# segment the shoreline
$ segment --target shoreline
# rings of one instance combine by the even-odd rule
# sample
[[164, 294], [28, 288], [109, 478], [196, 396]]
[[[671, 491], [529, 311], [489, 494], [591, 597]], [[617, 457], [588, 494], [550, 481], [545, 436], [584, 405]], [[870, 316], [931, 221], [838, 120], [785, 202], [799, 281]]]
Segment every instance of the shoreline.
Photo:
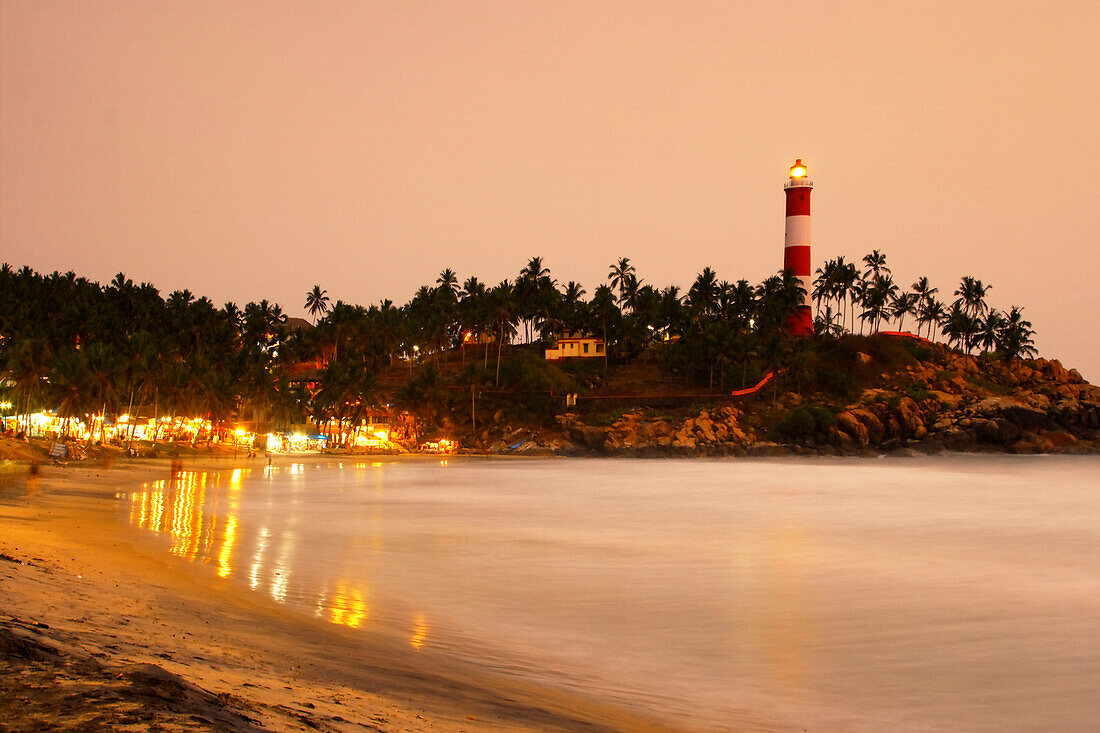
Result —
[[[13, 732], [46, 727], [139, 730], [155, 725], [165, 730], [354, 730], [667, 731], [675, 728], [591, 700], [479, 671], [473, 663], [406, 648], [384, 633], [363, 633], [309, 617], [213, 577], [208, 570], [156, 552], [127, 533], [114, 514], [115, 496], [168, 473], [168, 460], [119, 461], [113, 468], [86, 465], [47, 469], [29, 496], [21, 481], [0, 484], [0, 656], [5, 662], [0, 678], [0, 714]], [[188, 459], [186, 469], [214, 470], [246, 465], [248, 460]], [[342, 456], [317, 456], [311, 460], [340, 461]]]

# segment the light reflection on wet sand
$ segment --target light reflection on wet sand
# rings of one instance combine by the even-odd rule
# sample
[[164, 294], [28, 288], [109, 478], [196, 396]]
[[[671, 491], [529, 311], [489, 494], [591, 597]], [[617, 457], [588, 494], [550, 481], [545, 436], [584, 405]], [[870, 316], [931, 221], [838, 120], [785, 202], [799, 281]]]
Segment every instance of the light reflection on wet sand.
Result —
[[[277, 515], [287, 524], [274, 531], [266, 522], [249, 532], [251, 547], [237, 546], [241, 532], [240, 499], [243, 484], [251, 474], [251, 469], [234, 469], [228, 472], [182, 472], [174, 479], [149, 482], [129, 495], [128, 518], [132, 526], [166, 536], [171, 541], [168, 550], [171, 554], [199, 563], [214, 564], [217, 576], [228, 579], [237, 574], [242, 563], [247, 566], [247, 582], [250, 589], [263, 592], [277, 602], [285, 602], [292, 587], [295, 565], [297, 509], [302, 501], [302, 487], [291, 488], [287, 501], [276, 506], [266, 501], [266, 516]], [[294, 594], [297, 601], [312, 595], [317, 616], [333, 623], [360, 629], [370, 620], [369, 593], [365, 583], [342, 578], [324, 580], [314, 591], [299, 587]], [[282, 474], [296, 480], [307, 470], [303, 463], [268, 467], [263, 470], [263, 480], [273, 480]], [[428, 630], [425, 614], [419, 613], [414, 616], [410, 645], [417, 649], [423, 648]], [[377, 550], [381, 547], [381, 536], [372, 535], [364, 539], [364, 547]], [[381, 467], [380, 462], [354, 464], [358, 471]], [[373, 481], [373, 488], [380, 489], [380, 481]]]
[[130, 496], [129, 524], [164, 535], [173, 555], [212, 566], [217, 575], [346, 627], [400, 635], [411, 648], [459, 653], [486, 666], [598, 695], [715, 729], [740, 709], [775, 711], [796, 726], [851, 730], [927, 730], [1078, 729], [1096, 717], [1091, 691], [1100, 679], [1100, 508], [1092, 482], [1100, 463], [1095, 459], [1034, 459], [977, 457], [890, 461], [688, 462], [642, 461], [408, 462], [350, 461], [322, 466], [294, 464], [249, 471], [181, 474], [178, 480], [152, 482]]

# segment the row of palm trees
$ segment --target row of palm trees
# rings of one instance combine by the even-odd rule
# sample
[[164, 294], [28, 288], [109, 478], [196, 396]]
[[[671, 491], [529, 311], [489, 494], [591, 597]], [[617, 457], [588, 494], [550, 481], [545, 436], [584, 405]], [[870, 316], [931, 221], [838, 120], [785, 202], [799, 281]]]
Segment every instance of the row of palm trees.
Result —
[[230, 302], [218, 309], [207, 298], [197, 298], [187, 290], [176, 291], [163, 299], [152, 284], [137, 285], [120, 273], [106, 287], [71, 273], [42, 276], [27, 267], [15, 271], [7, 264], [0, 266], [0, 383], [15, 412], [24, 416], [43, 408], [55, 409], [68, 422], [87, 415], [140, 413], [153, 417], [165, 415], [204, 415], [214, 419], [286, 420], [296, 408], [284, 367], [295, 340], [287, 338], [286, 317], [277, 305], [264, 301], [248, 304], [242, 309]]
[[955, 299], [949, 306], [937, 296], [939, 290], [931, 286], [927, 277], [921, 276], [907, 289], [903, 289], [895, 282], [884, 253], [875, 250], [862, 258], [863, 269], [841, 257], [829, 260], [815, 272], [812, 295], [816, 308], [816, 320], [818, 333], [835, 335], [855, 331], [857, 316], [861, 335], [866, 327], [873, 333], [880, 330], [884, 324], [896, 319], [898, 331], [904, 329], [906, 317], [912, 317], [917, 324], [916, 333], [932, 340], [941, 335], [950, 344], [971, 353], [976, 348], [1001, 352], [1009, 357], [1035, 355], [1032, 324], [1023, 317], [1022, 310], [1014, 305], [1006, 313], [991, 308], [985, 300], [992, 287], [973, 277], [964, 276], [954, 293]]
[[[488, 387], [508, 388], [509, 371], [500, 369], [506, 344], [549, 343], [562, 331], [584, 331], [604, 337], [611, 360], [654, 359], [667, 375], [692, 384], [725, 387], [755, 381], [761, 371], [786, 359], [799, 345], [788, 336], [786, 322], [805, 296], [799, 280], [782, 271], [758, 283], [722, 280], [710, 266], [703, 269], [687, 289], [647, 284], [627, 257], [616, 260], [591, 295], [575, 280], [559, 285], [541, 257], [532, 257], [515, 276], [491, 286], [472, 275], [463, 281], [448, 267], [401, 306], [386, 299], [370, 307], [335, 301], [317, 284], [306, 294], [305, 307], [315, 327], [292, 328], [279, 305], [264, 300], [239, 307], [231, 301], [220, 307], [183, 289], [163, 297], [151, 283], [137, 284], [121, 273], [104, 286], [71, 273], [42, 275], [27, 267], [0, 266], [0, 364], [5, 392], [22, 415], [43, 407], [58, 408], [64, 417], [98, 414], [182, 414], [288, 424], [302, 419], [355, 421], [384, 394], [397, 397], [395, 378], [425, 359], [468, 365]], [[901, 293], [881, 252], [864, 257], [864, 273], [839, 258], [824, 264], [814, 285], [820, 335], [835, 335], [855, 328], [876, 330], [895, 318], [900, 329], [910, 316], [930, 338], [937, 327], [950, 342], [967, 350], [992, 347], [1013, 355], [1034, 354], [1031, 326], [1016, 307], [1002, 315], [984, 304], [989, 287], [965, 277], [950, 308], [940, 303], [925, 277]], [[302, 382], [296, 364], [319, 361], [323, 370], [310, 389]]]
[[589, 299], [583, 286], [573, 280], [560, 287], [540, 257], [533, 257], [514, 278], [489, 287], [473, 276], [461, 284], [452, 269], [443, 270], [432, 285], [421, 286], [406, 305], [398, 308], [388, 301], [367, 308], [330, 300], [319, 284], [307, 293], [304, 305], [317, 325], [305, 338], [326, 361], [353, 357], [378, 368], [405, 359], [439, 353], [452, 360], [479, 358], [486, 369], [494, 356], [493, 385], [500, 386], [500, 356], [507, 343], [549, 343], [561, 332], [581, 331], [601, 335], [619, 361], [644, 355], [655, 340], [676, 342], [668, 348], [684, 356], [664, 363], [690, 364], [697, 361], [711, 373], [723, 348], [735, 335], [743, 339], [762, 334], [785, 334], [784, 321], [803, 298], [800, 280], [781, 272], [756, 286], [743, 279], [735, 283], [720, 281], [713, 269], [706, 267], [685, 294], [676, 285], [659, 289], [642, 281], [627, 257], [610, 266], [607, 281], [596, 288]]

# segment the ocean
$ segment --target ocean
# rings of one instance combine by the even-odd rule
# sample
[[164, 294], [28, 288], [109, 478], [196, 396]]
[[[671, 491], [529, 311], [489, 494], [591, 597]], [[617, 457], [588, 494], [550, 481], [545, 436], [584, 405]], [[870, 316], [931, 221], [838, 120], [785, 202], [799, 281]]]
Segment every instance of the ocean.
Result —
[[306, 461], [223, 471], [186, 472], [176, 481], [154, 481], [128, 495], [124, 521], [180, 558], [297, 611], [367, 633], [383, 634], [424, 653], [449, 655], [483, 669], [566, 690], [699, 730], [1000, 731], [1094, 731], [1100, 707], [1100, 458], [1063, 456], [942, 456], [921, 458], [665, 460], [455, 458]]

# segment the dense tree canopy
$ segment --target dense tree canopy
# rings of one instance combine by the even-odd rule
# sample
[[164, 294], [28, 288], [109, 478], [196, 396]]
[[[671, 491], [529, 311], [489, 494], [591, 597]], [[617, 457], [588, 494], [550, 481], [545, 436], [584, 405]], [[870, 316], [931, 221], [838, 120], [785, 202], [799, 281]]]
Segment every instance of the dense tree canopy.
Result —
[[[231, 302], [219, 307], [185, 289], [163, 296], [151, 283], [136, 284], [121, 272], [105, 286], [70, 273], [42, 275], [28, 268], [0, 267], [0, 363], [5, 371], [3, 389], [19, 414], [46, 407], [64, 416], [134, 412], [182, 414], [283, 424], [309, 419], [357, 420], [386, 393], [419, 405], [439, 396], [439, 375], [414, 371], [415, 364], [441, 360], [464, 368], [458, 382], [475, 395], [480, 388], [529, 387], [548, 378], [525, 376], [502, 362], [506, 346], [517, 343], [551, 343], [561, 332], [578, 331], [601, 335], [607, 343], [603, 364], [647, 360], [660, 366], [667, 378], [713, 389], [743, 386], [770, 367], [798, 363], [800, 344], [788, 335], [787, 321], [805, 296], [800, 281], [782, 271], [758, 284], [722, 280], [714, 269], [706, 266], [684, 294], [676, 285], [659, 288], [642, 280], [627, 257], [610, 265], [607, 280], [589, 291], [575, 281], [559, 285], [541, 257], [532, 257], [514, 278], [490, 287], [473, 275], [463, 281], [448, 267], [400, 307], [387, 300], [368, 307], [330, 300], [319, 284], [306, 293], [305, 306], [316, 327], [292, 328], [279, 305], [263, 300], [240, 307]], [[899, 329], [911, 322], [920, 335], [941, 336], [968, 353], [980, 348], [1013, 356], [1034, 355], [1033, 330], [1017, 306], [1004, 313], [988, 308], [989, 285], [964, 276], [948, 308], [924, 276], [904, 290], [894, 280], [883, 253], [876, 251], [863, 258], [863, 271], [840, 257], [818, 268], [811, 295], [815, 304], [817, 338], [829, 338], [854, 330], [875, 332], [895, 320]], [[381, 384], [382, 376], [404, 373], [410, 384]], [[308, 386], [298, 375], [304, 362], [315, 366]]]

